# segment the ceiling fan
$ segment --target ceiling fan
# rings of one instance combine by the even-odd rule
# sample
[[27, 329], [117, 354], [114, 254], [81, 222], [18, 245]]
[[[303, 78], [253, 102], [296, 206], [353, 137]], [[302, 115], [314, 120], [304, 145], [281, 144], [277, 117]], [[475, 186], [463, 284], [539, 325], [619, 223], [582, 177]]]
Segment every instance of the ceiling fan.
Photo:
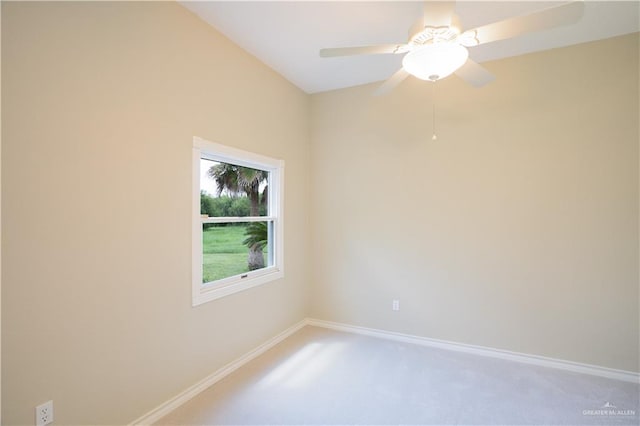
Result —
[[520, 35], [575, 23], [583, 16], [584, 0], [578, 0], [545, 9], [526, 15], [511, 18], [472, 29], [463, 30], [460, 21], [455, 12], [455, 1], [428, 1], [424, 3], [424, 15], [410, 28], [408, 42], [403, 44], [388, 44], [368, 46], [330, 48], [320, 50], [320, 57], [328, 57], [373, 54], [405, 54], [402, 63], [402, 68], [393, 75], [378, 88], [375, 94], [382, 94], [391, 90], [410, 75], [420, 79], [435, 82], [454, 73], [475, 87], [480, 87], [496, 79], [489, 71], [471, 59], [467, 48], [515, 37]]

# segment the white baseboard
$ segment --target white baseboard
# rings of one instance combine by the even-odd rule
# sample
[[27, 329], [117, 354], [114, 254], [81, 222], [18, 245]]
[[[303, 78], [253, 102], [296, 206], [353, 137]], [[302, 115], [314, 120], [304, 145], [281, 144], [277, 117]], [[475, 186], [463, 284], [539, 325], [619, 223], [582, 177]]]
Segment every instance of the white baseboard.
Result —
[[302, 328], [308, 323], [304, 320], [287, 329], [234, 361], [226, 365], [208, 376], [199, 382], [191, 386], [172, 398], [158, 406], [134, 421], [129, 425], [150, 425], [157, 421], [211, 386], [247, 363], [265, 352]]
[[356, 326], [315, 319], [307, 318], [306, 324], [319, 327], [381, 338], [432, 347], [463, 352], [535, 365], [575, 372], [635, 383], [640, 383], [640, 377], [639, 373], [580, 363], [564, 360], [515, 352], [492, 348], [447, 341], [387, 331]]
[[339, 323], [308, 318], [291, 327], [234, 361], [221, 368], [197, 383], [191, 386], [134, 421], [128, 425], [150, 425], [157, 421], [214, 384], [307, 325], [370, 336], [379, 338], [468, 353], [513, 361], [602, 377], [634, 383], [640, 383], [640, 377], [639, 373], [552, 358], [485, 347], [441, 340]]

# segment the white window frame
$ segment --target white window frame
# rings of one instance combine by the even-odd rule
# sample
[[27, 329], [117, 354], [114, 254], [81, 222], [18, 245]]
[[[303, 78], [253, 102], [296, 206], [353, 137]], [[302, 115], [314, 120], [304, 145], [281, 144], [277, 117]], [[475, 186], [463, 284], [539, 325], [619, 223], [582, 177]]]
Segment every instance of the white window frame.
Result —
[[[208, 141], [195, 136], [193, 140], [192, 211], [192, 305], [195, 306], [251, 288], [284, 277], [283, 256], [283, 211], [284, 189], [284, 161], [268, 157]], [[202, 224], [207, 223], [251, 222], [253, 221], [273, 221], [273, 264], [264, 268], [225, 278], [208, 283], [202, 283]], [[214, 218], [202, 218], [200, 208], [200, 159], [207, 159], [257, 169], [269, 171], [269, 177], [268, 216], [258, 217]]]

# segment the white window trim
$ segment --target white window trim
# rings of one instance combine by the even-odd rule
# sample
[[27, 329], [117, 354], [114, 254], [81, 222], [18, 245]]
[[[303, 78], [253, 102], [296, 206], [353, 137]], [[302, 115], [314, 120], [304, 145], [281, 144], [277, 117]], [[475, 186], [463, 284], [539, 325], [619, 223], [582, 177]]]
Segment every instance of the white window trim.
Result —
[[[284, 277], [283, 247], [284, 161], [241, 150], [205, 140], [195, 136], [193, 140], [192, 211], [192, 305], [195, 306], [251, 288]], [[208, 158], [212, 160], [270, 171], [270, 178], [269, 187], [278, 190], [270, 190], [268, 199], [270, 216], [262, 217], [258, 220], [273, 220], [275, 229], [274, 236], [274, 261], [272, 266], [215, 281], [215, 284], [207, 285], [202, 283], [202, 223], [228, 222], [233, 221], [242, 222], [257, 221], [246, 218], [221, 219], [213, 218], [202, 219], [200, 211], [200, 158]]]

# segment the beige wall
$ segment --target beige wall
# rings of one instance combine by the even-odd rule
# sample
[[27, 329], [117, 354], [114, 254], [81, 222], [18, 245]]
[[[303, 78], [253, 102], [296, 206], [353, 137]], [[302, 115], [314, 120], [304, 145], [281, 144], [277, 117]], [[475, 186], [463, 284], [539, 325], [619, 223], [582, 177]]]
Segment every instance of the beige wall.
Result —
[[[436, 83], [438, 141], [431, 141], [431, 92], [429, 84], [409, 79], [387, 97], [371, 97], [375, 84], [312, 96], [312, 238], [314, 255], [312, 317], [454, 341], [553, 357], [638, 372], [638, 34], [485, 64], [498, 79], [485, 89], [474, 89], [455, 77]], [[392, 299], [400, 299], [401, 311], [391, 312]]]
[[[309, 173], [308, 96], [175, 3], [2, 3], [2, 122], [2, 228], [2, 298], [3, 424], [33, 424], [35, 404], [54, 399], [56, 424], [120, 424], [129, 422], [301, 319], [307, 314], [308, 177]], [[286, 278], [194, 308], [191, 304], [191, 186], [191, 151], [193, 135], [286, 160]]]

